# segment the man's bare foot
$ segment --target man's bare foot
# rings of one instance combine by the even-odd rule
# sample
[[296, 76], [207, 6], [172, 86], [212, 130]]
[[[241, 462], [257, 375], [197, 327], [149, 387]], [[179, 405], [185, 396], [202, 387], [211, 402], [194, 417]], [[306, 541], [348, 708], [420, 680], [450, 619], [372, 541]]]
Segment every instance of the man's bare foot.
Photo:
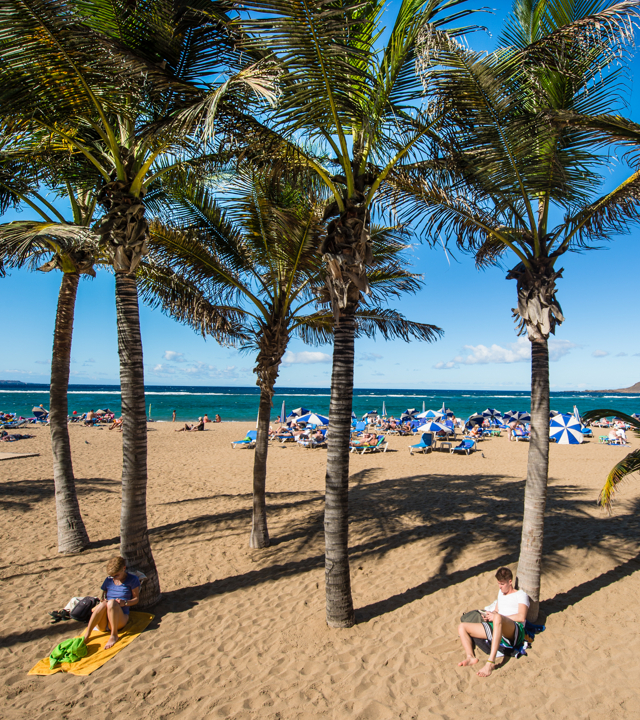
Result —
[[478, 662], [478, 658], [476, 658], [472, 656], [468, 656], [466, 659], [458, 663], [458, 666], [464, 666], [462, 667], [471, 666]]
[[105, 645], [105, 650], [110, 648], [113, 647], [118, 640], [118, 636], [111, 635], [109, 639]]
[[479, 671], [478, 671], [477, 675], [481, 677], [489, 677], [494, 669], [494, 665], [491, 663], [487, 662], [483, 668]]

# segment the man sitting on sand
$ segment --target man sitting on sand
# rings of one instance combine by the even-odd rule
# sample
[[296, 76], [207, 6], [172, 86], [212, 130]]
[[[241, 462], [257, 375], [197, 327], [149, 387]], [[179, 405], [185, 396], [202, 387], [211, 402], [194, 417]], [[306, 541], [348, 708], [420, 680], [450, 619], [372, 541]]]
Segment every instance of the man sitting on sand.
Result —
[[103, 633], [110, 627], [111, 635], [105, 646], [105, 650], [110, 648], [118, 641], [118, 631], [125, 627], [129, 619], [129, 608], [139, 603], [140, 581], [136, 575], [127, 572], [125, 560], [119, 556], [115, 556], [108, 561], [106, 568], [108, 575], [101, 587], [102, 591], [102, 601], [94, 607], [88, 626], [83, 636], [86, 644], [92, 632], [96, 627]]
[[482, 615], [482, 622], [461, 622], [457, 629], [467, 657], [457, 665], [462, 666], [472, 666], [479, 662], [474, 653], [474, 644], [472, 638], [486, 639], [491, 642], [490, 653], [485, 665], [476, 675], [489, 678], [495, 665], [500, 644], [513, 648], [521, 646], [524, 641], [524, 626], [530, 601], [524, 591], [515, 589], [513, 585], [513, 574], [509, 568], [500, 567], [495, 575], [499, 588], [498, 599], [486, 607]]
[[183, 427], [179, 429], [175, 430], [175, 432], [183, 432], [204, 431], [204, 421], [202, 417], [198, 417], [198, 423], [192, 425], [186, 422]]

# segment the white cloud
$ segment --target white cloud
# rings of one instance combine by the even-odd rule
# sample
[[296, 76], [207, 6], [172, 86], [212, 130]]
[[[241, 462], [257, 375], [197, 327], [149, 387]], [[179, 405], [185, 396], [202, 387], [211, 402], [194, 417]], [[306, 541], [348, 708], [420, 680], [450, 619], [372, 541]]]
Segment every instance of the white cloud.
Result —
[[[509, 364], [523, 362], [529, 362], [531, 357], [531, 344], [527, 338], [521, 337], [514, 343], [509, 344], [505, 347], [495, 344], [488, 346], [480, 344], [475, 346], [467, 345], [463, 347], [463, 353], [446, 362], [438, 362], [433, 367], [441, 370], [454, 369], [462, 365]], [[551, 339], [549, 343], [549, 357], [551, 361], [557, 361], [578, 345], [568, 341]]]
[[595, 358], [600, 358], [605, 357], [609, 355], [609, 352], [601, 350], [595, 350], [591, 355]]
[[163, 358], [171, 362], [175, 362], [180, 363], [186, 362], [185, 358], [183, 353], [179, 353], [175, 351], [166, 350], [163, 355]]
[[383, 356], [375, 353], [363, 353], [358, 355], [359, 359], [363, 361], [374, 362], [378, 360], [383, 358]]
[[549, 355], [550, 361], [556, 361], [565, 355], [566, 355], [573, 349], [580, 346], [569, 341], [563, 340], [550, 339], [548, 342]]
[[330, 355], [325, 353], [319, 352], [304, 351], [296, 353], [289, 351], [287, 351], [283, 359], [282, 364], [286, 366], [296, 364], [305, 364], [330, 363], [332, 359]]
[[51, 364], [51, 360], [35, 360], [37, 361], [33, 361], [37, 364], [43, 365], [47, 365]]
[[90, 359], [85, 360], [83, 364], [83, 366], [88, 366], [92, 364], [95, 364], [96, 360], [92, 358], [88, 358]]
[[616, 357], [627, 357], [628, 355], [628, 353], [624, 352], [620, 352], [618, 353], [617, 353]]

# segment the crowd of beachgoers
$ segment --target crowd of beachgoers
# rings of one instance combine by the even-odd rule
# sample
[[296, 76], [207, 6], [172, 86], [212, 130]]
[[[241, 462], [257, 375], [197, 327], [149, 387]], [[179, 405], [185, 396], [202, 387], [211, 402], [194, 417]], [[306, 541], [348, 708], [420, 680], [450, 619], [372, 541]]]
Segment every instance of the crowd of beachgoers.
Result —
[[[407, 409], [398, 418], [373, 411], [366, 413], [360, 420], [353, 414], [350, 446], [352, 451], [370, 452], [386, 450], [385, 436], [389, 435], [410, 436], [421, 436], [421, 441], [410, 449], [429, 451], [439, 445], [452, 451], [462, 451], [468, 453], [476, 448], [476, 441], [505, 434], [509, 441], [529, 441], [531, 436], [530, 415], [527, 411], [509, 411], [504, 413], [490, 408], [472, 415], [465, 419], [456, 416], [452, 410], [443, 407], [441, 411]], [[571, 413], [550, 412], [550, 439], [560, 444], [578, 444], [593, 436], [593, 428], [608, 429], [608, 434], [599, 436], [599, 442], [615, 445], [628, 445], [626, 431], [630, 429], [630, 424], [619, 418], [583, 421], [576, 407]], [[282, 443], [295, 442], [305, 447], [326, 447], [326, 434], [330, 423], [327, 417], [304, 408], [298, 408], [285, 417], [283, 412], [269, 428], [269, 440]], [[233, 443], [233, 447], [255, 447], [257, 431], [250, 431], [244, 439]], [[453, 447], [452, 443], [458, 440], [460, 445]], [[202, 425], [188, 429], [204, 429]]]

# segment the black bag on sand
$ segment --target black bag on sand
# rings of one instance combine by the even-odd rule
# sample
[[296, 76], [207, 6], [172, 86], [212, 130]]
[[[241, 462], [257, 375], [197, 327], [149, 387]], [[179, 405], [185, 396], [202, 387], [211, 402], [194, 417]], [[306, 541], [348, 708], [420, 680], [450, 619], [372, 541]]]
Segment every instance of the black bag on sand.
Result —
[[87, 623], [91, 616], [93, 608], [98, 604], [99, 600], [95, 597], [87, 596], [82, 599], [70, 612], [70, 618], [82, 622]]

